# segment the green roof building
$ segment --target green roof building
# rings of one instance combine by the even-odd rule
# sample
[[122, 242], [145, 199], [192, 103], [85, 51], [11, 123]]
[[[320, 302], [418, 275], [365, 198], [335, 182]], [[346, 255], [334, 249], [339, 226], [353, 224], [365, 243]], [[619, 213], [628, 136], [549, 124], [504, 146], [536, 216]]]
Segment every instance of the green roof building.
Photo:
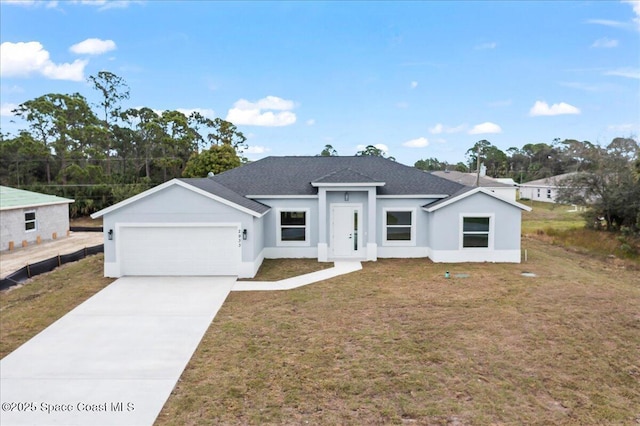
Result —
[[0, 186], [0, 250], [7, 250], [31, 244], [66, 236], [69, 229], [69, 204], [75, 200], [3, 186]]

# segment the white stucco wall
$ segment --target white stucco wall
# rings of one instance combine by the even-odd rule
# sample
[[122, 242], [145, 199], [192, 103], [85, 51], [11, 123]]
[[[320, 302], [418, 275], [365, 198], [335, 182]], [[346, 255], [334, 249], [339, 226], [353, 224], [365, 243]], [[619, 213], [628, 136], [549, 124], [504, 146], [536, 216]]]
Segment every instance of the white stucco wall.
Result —
[[558, 187], [542, 186], [520, 186], [520, 198], [543, 202], [554, 203], [556, 202], [556, 198], [558, 194]]

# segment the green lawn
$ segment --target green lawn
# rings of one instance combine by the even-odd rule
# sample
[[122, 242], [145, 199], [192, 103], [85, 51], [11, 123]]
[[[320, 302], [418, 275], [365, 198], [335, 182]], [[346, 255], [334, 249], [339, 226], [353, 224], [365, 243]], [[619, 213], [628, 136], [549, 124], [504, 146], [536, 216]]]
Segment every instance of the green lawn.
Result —
[[575, 229], [584, 227], [585, 221], [580, 212], [572, 211], [576, 208], [574, 206], [525, 200], [519, 202], [533, 208], [531, 212], [523, 212], [522, 217], [522, 234], [529, 234], [539, 232], [551, 227], [557, 230]]

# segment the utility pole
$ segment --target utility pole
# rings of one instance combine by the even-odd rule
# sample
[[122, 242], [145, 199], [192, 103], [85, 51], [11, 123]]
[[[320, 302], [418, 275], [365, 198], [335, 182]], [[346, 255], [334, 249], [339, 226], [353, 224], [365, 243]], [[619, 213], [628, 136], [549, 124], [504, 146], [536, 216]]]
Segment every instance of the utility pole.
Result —
[[476, 164], [477, 170], [476, 182], [475, 186], [477, 187], [479, 186], [480, 172], [480, 145], [478, 145], [477, 152], [477, 166]]

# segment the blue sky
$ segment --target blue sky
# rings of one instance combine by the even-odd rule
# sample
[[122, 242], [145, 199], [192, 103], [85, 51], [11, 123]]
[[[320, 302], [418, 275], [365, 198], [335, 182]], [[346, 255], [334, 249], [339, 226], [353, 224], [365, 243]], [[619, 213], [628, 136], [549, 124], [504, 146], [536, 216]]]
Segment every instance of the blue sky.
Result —
[[486, 139], [503, 150], [528, 144], [570, 138], [606, 144], [617, 136], [637, 136], [640, 132], [640, 1], [500, 2], [316, 2], [16, 1], [0, 0], [1, 72], [0, 100], [2, 132], [13, 134], [25, 124], [12, 121], [10, 110], [25, 101], [47, 93], [81, 93], [94, 104], [99, 98], [85, 79], [105, 69], [126, 79], [132, 96], [123, 106], [200, 111], [209, 116], [230, 120], [248, 137], [249, 149], [245, 154], [253, 160], [270, 155], [316, 155], [329, 143], [342, 155], [353, 155], [365, 145], [377, 145], [404, 164], [412, 165], [418, 159], [434, 157], [449, 162], [464, 161], [464, 154], [477, 140]]

